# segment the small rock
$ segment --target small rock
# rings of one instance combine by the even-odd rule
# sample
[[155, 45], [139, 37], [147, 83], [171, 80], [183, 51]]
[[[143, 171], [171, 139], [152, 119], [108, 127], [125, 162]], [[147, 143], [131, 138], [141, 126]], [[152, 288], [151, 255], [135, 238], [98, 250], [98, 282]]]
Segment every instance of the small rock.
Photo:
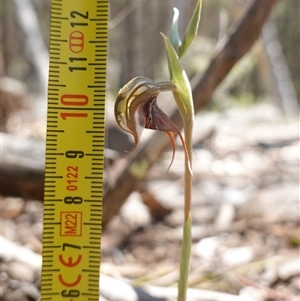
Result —
[[212, 237], [208, 237], [201, 240], [197, 243], [196, 250], [196, 254], [200, 257], [206, 260], [211, 260], [215, 257], [217, 249], [220, 243], [220, 237], [216, 236]]
[[219, 193], [218, 199], [219, 201], [224, 203], [225, 202], [232, 204], [238, 207], [239, 207], [247, 203], [249, 199], [251, 192], [244, 189], [238, 189], [234, 187], [228, 187], [226, 188], [221, 190]]
[[198, 225], [209, 224], [213, 223], [217, 210], [216, 206], [211, 205], [207, 206], [203, 205], [201, 206], [193, 207], [192, 210], [192, 219], [194, 224]]
[[251, 247], [244, 246], [246, 247], [240, 247], [228, 249], [223, 253], [222, 260], [225, 265], [229, 267], [232, 266], [236, 266], [245, 264], [251, 262], [254, 258], [254, 253]]
[[183, 202], [183, 184], [181, 183], [176, 182], [168, 180], [163, 180], [159, 179], [159, 180], [152, 181], [147, 185], [146, 189], [151, 192], [157, 201], [161, 203], [162, 207], [174, 209], [172, 208], [182, 208], [184, 203]]
[[254, 299], [258, 301], [259, 300], [263, 301], [264, 299], [265, 301], [265, 293], [261, 290], [258, 289], [254, 287], [249, 286], [245, 286], [247, 287], [244, 287], [240, 290], [239, 295], [242, 296], [244, 301], [250, 300], [249, 301]]
[[40, 292], [39, 292], [38, 288], [30, 283], [25, 283], [27, 284], [23, 284], [20, 289], [26, 296], [29, 300], [39, 300], [40, 296]]
[[3, 216], [1, 217], [8, 219], [12, 219], [20, 215], [21, 214], [25, 204], [24, 200], [20, 198], [6, 197], [8, 198], [4, 198], [1, 202], [3, 212]]
[[106, 298], [110, 300], [122, 300], [126, 301], [133, 300], [137, 300], [137, 296], [135, 291], [134, 288], [127, 284], [121, 280], [110, 277], [105, 275], [101, 275], [100, 279], [101, 295], [104, 298]]
[[223, 203], [220, 208], [219, 213], [216, 218], [215, 224], [219, 230], [225, 230], [233, 221], [235, 217], [235, 209], [233, 205], [228, 203]]
[[278, 274], [279, 278], [283, 280], [287, 280], [292, 277], [300, 275], [300, 260], [299, 258], [295, 258], [281, 264], [278, 268]]
[[277, 269], [276, 267], [277, 263], [276, 261], [280, 260], [278, 259], [280, 258], [274, 259], [267, 263], [265, 270], [261, 276], [261, 283], [266, 286], [270, 286], [271, 284], [276, 282], [278, 280]]
[[[6, 264], [2, 263], [0, 263], [0, 287], [3, 288], [3, 286], [9, 282], [9, 278], [7, 274], [7, 270], [8, 268]], [[0, 293], [1, 295], [1, 291], [0, 289]]]
[[9, 277], [16, 280], [19, 280], [28, 282], [33, 283], [35, 279], [35, 273], [33, 269], [28, 265], [20, 262], [11, 262], [9, 266], [8, 273]]
[[240, 210], [241, 217], [247, 218], [248, 219], [260, 217], [265, 219], [265, 223], [286, 222], [293, 222], [297, 223], [299, 219], [299, 183], [288, 183], [280, 185], [273, 185], [259, 191], [254, 195], [252, 199], [243, 206]]
[[182, 225], [184, 221], [184, 216], [183, 211], [182, 209], [178, 209], [176, 210], [175, 210], [164, 218], [164, 223], [165, 221], [166, 225], [173, 227], [177, 227]]
[[42, 256], [26, 248], [8, 240], [7, 238], [0, 236], [0, 241], [3, 248], [2, 252], [1, 253], [1, 259], [4, 261], [16, 261], [24, 263], [29, 265], [33, 268], [39, 271], [42, 263]]
[[133, 229], [150, 224], [151, 220], [151, 216], [147, 207], [147, 206], [142, 203], [141, 198], [139, 193], [135, 192], [133, 192], [129, 197], [128, 199], [121, 209], [120, 214], [121, 216]]
[[295, 277], [291, 282], [291, 286], [293, 287], [295, 291], [299, 292], [300, 290], [300, 277]]
[[20, 290], [19, 283], [18, 281], [11, 280], [3, 296], [3, 300], [10, 301], [17, 301], [21, 300], [23, 301], [27, 300], [27, 299], [24, 293]]
[[17, 226], [15, 222], [13, 220], [9, 219], [4, 219], [2, 220], [1, 221], [1, 231], [3, 236], [5, 237], [9, 237], [11, 241], [13, 241], [17, 240]]

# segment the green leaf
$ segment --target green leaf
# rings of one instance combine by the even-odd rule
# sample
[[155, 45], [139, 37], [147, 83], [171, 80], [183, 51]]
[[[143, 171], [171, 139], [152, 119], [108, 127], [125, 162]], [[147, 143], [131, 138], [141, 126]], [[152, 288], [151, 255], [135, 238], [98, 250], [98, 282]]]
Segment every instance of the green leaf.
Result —
[[189, 213], [189, 215], [187, 219], [184, 224], [183, 233], [183, 237], [181, 253], [180, 272], [180, 278], [178, 284], [178, 301], [185, 301], [186, 299], [186, 293], [188, 284], [189, 266], [190, 261], [191, 243], [191, 213]]
[[192, 17], [190, 21], [186, 31], [183, 37], [181, 46], [179, 48], [178, 54], [180, 59], [192, 43], [196, 35], [197, 35], [198, 27], [200, 20], [201, 10], [202, 4], [202, 0], [198, 0], [197, 5], [195, 9]]
[[182, 44], [179, 33], [178, 26], [179, 11], [175, 6], [173, 9], [174, 13], [171, 27], [170, 36], [170, 40], [173, 46], [177, 53], [178, 53], [179, 48], [181, 45]]
[[167, 53], [170, 72], [171, 80], [175, 85], [177, 87], [177, 91], [173, 92], [174, 97], [179, 111], [181, 115], [184, 122], [185, 123], [193, 120], [194, 116], [194, 108], [192, 98], [192, 93], [190, 84], [187, 76], [181, 64], [178, 56], [172, 44], [168, 38], [163, 34], [162, 35], [165, 42]]

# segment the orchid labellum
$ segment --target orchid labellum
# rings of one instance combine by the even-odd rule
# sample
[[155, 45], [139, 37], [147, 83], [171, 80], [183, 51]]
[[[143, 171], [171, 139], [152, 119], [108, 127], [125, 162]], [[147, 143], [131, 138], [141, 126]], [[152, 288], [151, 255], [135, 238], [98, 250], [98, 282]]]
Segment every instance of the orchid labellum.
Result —
[[130, 152], [134, 151], [140, 140], [141, 135], [144, 128], [166, 132], [172, 141], [173, 153], [169, 169], [173, 162], [176, 149], [174, 133], [178, 135], [182, 143], [188, 162], [189, 158], [185, 142], [179, 130], [166, 114], [157, 106], [157, 97], [160, 92], [165, 91], [175, 91], [176, 87], [173, 83], [167, 82], [157, 83], [150, 79], [142, 76], [138, 77], [134, 78], [125, 85], [118, 93], [115, 104], [115, 117], [118, 124], [123, 130], [133, 135], [134, 139], [134, 147]]

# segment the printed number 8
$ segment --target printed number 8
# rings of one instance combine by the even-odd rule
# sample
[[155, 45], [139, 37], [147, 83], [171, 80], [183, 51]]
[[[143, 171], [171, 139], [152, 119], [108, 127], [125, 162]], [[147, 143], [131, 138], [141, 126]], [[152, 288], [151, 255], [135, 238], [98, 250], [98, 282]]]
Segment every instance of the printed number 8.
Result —
[[64, 198], [65, 205], [66, 204], [81, 204], [83, 201], [82, 197], [76, 196], [74, 197], [68, 196]]

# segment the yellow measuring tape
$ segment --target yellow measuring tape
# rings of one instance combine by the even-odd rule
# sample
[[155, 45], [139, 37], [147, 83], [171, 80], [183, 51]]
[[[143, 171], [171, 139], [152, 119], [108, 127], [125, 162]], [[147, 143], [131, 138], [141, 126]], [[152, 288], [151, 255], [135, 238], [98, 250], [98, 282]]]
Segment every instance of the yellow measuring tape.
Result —
[[46, 152], [44, 207], [43, 257], [41, 291], [41, 301], [54, 300], [74, 301], [79, 300], [99, 301], [99, 291], [100, 243], [101, 236], [104, 149], [106, 68], [107, 46], [108, 0], [52, 0], [51, 11], [50, 52]]

